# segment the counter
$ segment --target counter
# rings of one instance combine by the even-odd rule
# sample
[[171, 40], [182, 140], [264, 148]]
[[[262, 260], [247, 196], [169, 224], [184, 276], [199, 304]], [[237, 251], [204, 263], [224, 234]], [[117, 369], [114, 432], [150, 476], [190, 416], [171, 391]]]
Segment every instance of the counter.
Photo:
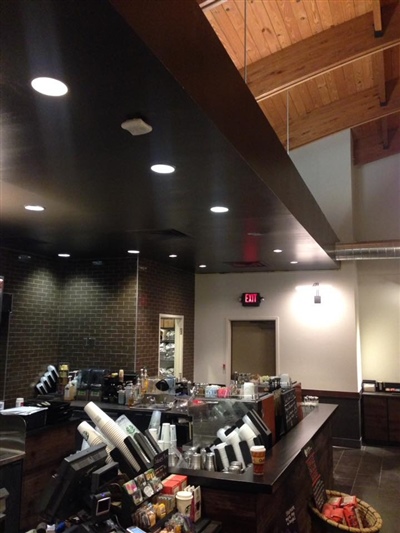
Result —
[[362, 432], [363, 440], [369, 444], [400, 445], [400, 394], [395, 392], [385, 392], [362, 392], [361, 396], [362, 428]]
[[249, 531], [253, 533], [279, 533], [286, 530], [285, 514], [294, 508], [297, 524], [297, 530], [305, 533], [312, 532], [311, 518], [308, 509], [308, 503], [311, 497], [312, 485], [302, 449], [311, 441], [316, 455], [318, 469], [326, 488], [332, 488], [333, 470], [333, 461], [331, 439], [331, 418], [336, 409], [336, 405], [319, 405], [295, 427], [278, 442], [268, 453], [263, 476], [254, 476], [251, 466], [241, 476], [216, 472], [196, 471], [183, 468], [172, 468], [170, 472], [188, 475], [190, 483], [201, 486], [203, 513], [211, 519], [222, 521], [224, 530], [234, 533]]
[[0, 415], [0, 488], [2, 492], [1, 499], [2, 512], [0, 514], [0, 532], [9, 533], [19, 533], [20, 506], [22, 481], [22, 474], [23, 460], [25, 456], [26, 426], [25, 422], [20, 416], [10, 415], [4, 416]]
[[20, 527], [23, 532], [36, 527], [41, 520], [37, 510], [37, 505], [52, 476], [57, 470], [63, 458], [75, 452], [77, 448], [77, 426], [80, 421], [72, 418], [56, 424], [41, 427], [27, 432], [26, 437], [25, 457], [23, 463], [23, 470]]

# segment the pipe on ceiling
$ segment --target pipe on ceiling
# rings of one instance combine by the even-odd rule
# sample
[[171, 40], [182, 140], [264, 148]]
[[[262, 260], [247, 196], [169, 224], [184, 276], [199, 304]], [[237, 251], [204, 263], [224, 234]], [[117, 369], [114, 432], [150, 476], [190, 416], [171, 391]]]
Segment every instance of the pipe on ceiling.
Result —
[[368, 260], [391, 259], [400, 259], [400, 241], [381, 241], [379, 242], [372, 242], [350, 243], [345, 244], [337, 243], [334, 250], [331, 252], [337, 261], [358, 260]]

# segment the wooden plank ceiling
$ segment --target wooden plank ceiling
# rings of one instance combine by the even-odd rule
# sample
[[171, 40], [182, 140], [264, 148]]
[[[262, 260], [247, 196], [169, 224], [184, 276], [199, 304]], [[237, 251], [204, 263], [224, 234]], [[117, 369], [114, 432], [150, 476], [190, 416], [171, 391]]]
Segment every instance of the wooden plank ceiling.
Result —
[[400, 0], [197, 0], [209, 22], [250, 89], [285, 148], [290, 150], [351, 127], [354, 164], [363, 164], [400, 152]]

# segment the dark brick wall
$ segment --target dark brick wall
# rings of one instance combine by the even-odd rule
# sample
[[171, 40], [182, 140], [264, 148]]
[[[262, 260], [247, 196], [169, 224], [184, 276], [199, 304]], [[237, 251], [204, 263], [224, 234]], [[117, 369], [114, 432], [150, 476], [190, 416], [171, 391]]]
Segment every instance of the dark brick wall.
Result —
[[[13, 294], [13, 310], [10, 320], [8, 331], [8, 347], [7, 368], [5, 378], [5, 398], [14, 401], [17, 396], [28, 397], [32, 394], [31, 383], [35, 384], [40, 376], [50, 363], [57, 361], [58, 354], [59, 310], [60, 278], [57, 273], [56, 263], [40, 257], [32, 257], [30, 263], [18, 261], [18, 254], [4, 250], [0, 250], [0, 270], [5, 279], [4, 286], [4, 292]], [[5, 359], [5, 353], [1, 352], [0, 357]], [[12, 406], [7, 402], [7, 407]]]
[[[63, 261], [32, 257], [31, 261], [26, 263], [18, 260], [18, 254], [7, 250], [0, 250], [0, 272], [5, 278], [5, 291], [13, 294], [13, 312], [11, 316], [8, 339], [7, 369], [5, 378], [7, 407], [12, 406], [17, 396], [32, 397], [32, 386], [48, 365], [64, 361], [68, 362], [71, 369], [89, 367], [134, 370], [136, 352], [136, 369], [146, 366], [150, 375], [156, 373], [158, 366], [159, 313], [184, 315], [184, 376], [193, 380], [194, 326], [194, 274], [167, 267], [152, 261], [140, 260], [139, 279], [138, 317], [136, 321], [137, 259], [129, 257], [117, 260], [104, 260], [103, 266], [95, 266], [89, 261]], [[3, 343], [0, 342], [0, 358], [5, 359]]]
[[137, 369], [145, 366], [148, 370], [149, 375], [155, 374], [158, 369], [159, 336], [155, 333], [159, 331], [159, 314], [184, 315], [183, 356], [183, 376], [193, 381], [194, 368], [194, 275], [169, 267], [159, 268], [158, 262], [146, 261], [139, 265], [139, 291], [138, 324], [137, 359]]
[[133, 369], [135, 338], [136, 304], [136, 258], [129, 258], [120, 260], [104, 260], [102, 266], [94, 266], [90, 260], [64, 265], [63, 280], [61, 294], [59, 352], [61, 359], [69, 363], [70, 369], [89, 368], [106, 368], [112, 370], [118, 365], [122, 368]]

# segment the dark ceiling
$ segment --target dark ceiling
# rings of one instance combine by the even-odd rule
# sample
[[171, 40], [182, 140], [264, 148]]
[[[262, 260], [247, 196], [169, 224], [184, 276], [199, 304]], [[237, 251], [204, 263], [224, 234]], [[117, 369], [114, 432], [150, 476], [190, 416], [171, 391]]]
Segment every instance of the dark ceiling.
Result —
[[[141, 256], [197, 272], [199, 263], [208, 265], [202, 272], [222, 272], [329, 269], [338, 267], [323, 249], [332, 249], [337, 238], [208, 23], [195, 0], [143, 1], [133, 2], [93, 0], [33, 1], [1, 0], [1, 58], [1, 247], [55, 258], [60, 251], [72, 254], [69, 260], [126, 257], [128, 249], [140, 249]], [[33, 92], [29, 82], [36, 76], [49, 76], [61, 79], [70, 87], [67, 95], [56, 99]], [[152, 133], [134, 137], [121, 128], [122, 121], [139, 116], [152, 126]], [[157, 175], [150, 170], [151, 164], [165, 161], [177, 167], [173, 175]], [[24, 211], [25, 204], [42, 204], [46, 209], [41, 214]], [[217, 215], [209, 212], [212, 205], [227, 205], [229, 213]], [[284, 250], [278, 254], [272, 251], [277, 248]]]

